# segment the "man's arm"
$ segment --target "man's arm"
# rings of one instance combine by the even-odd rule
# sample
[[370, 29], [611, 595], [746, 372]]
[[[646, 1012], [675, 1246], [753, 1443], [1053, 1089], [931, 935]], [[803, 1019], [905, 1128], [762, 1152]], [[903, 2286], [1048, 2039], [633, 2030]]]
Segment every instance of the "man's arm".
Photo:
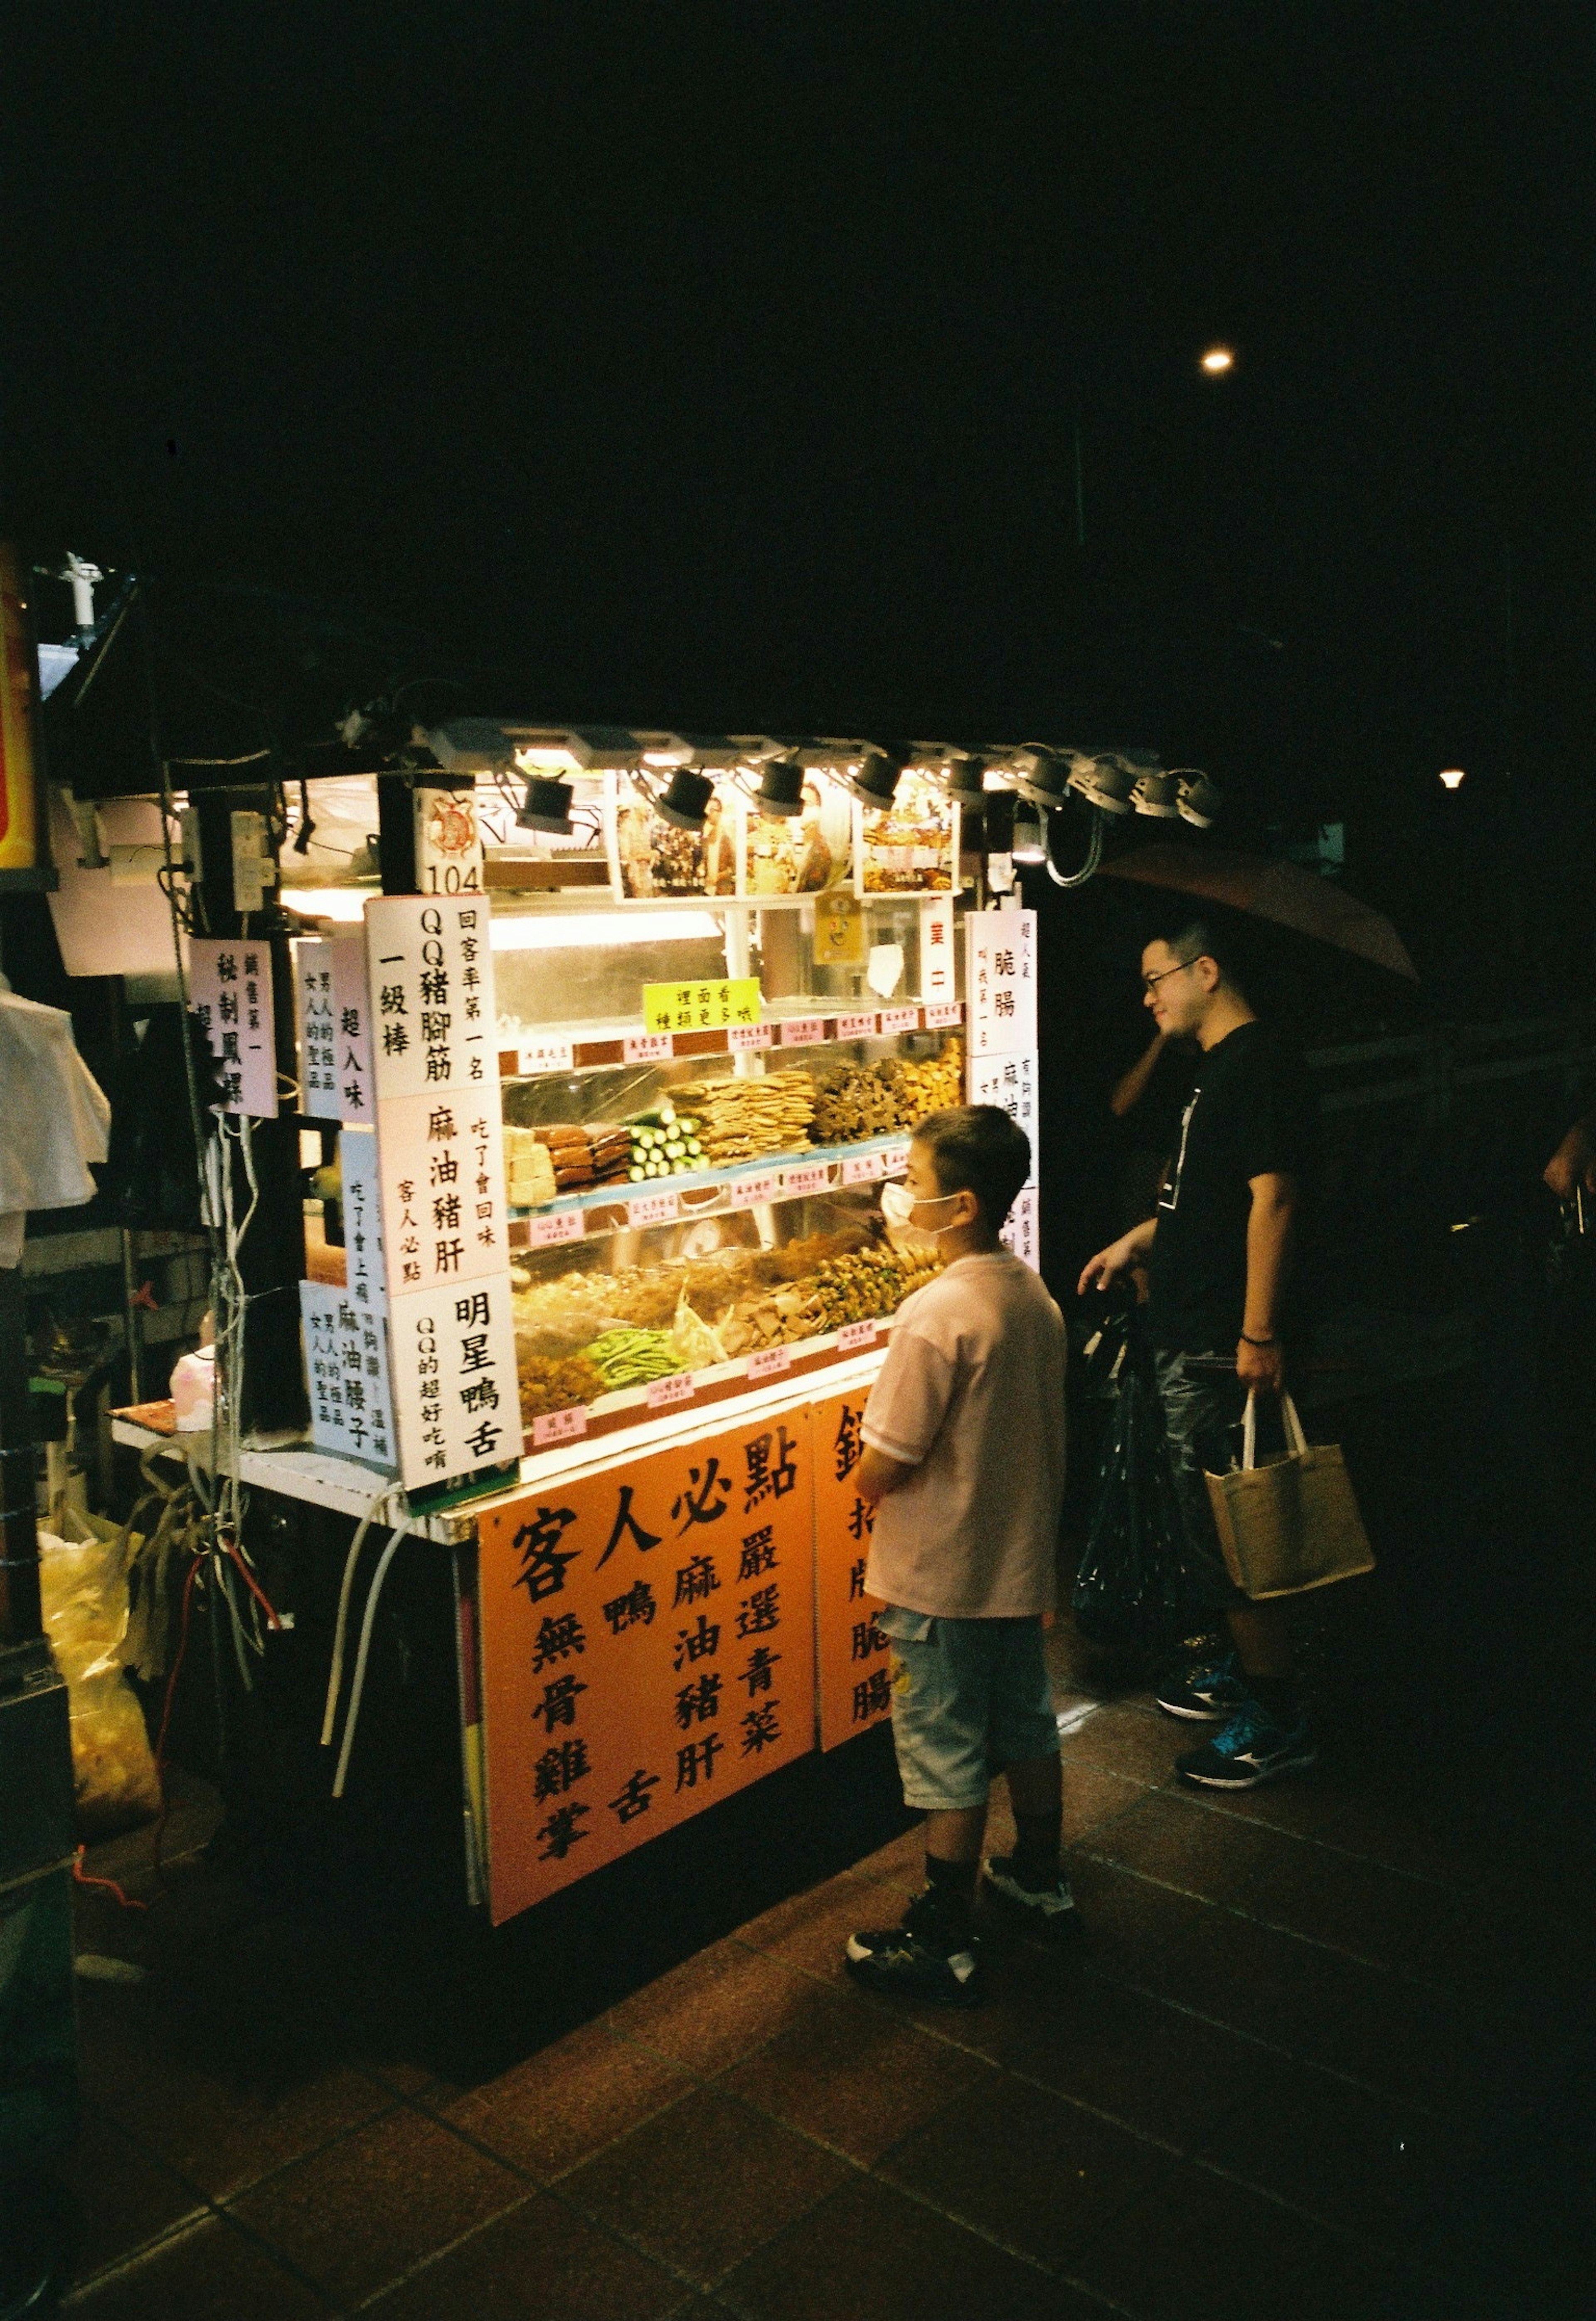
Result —
[[1117, 1082], [1109, 1097], [1109, 1108], [1116, 1118], [1123, 1118], [1139, 1103], [1154, 1076], [1154, 1069], [1166, 1042], [1166, 1034], [1160, 1030], [1154, 1035], [1145, 1053]]
[[885, 1453], [867, 1445], [854, 1471], [853, 1481], [859, 1496], [872, 1506], [907, 1482], [917, 1470], [913, 1465], [892, 1459]]
[[1596, 1194], [1596, 1106], [1592, 1107], [1573, 1124], [1543, 1171], [1546, 1184], [1561, 1200], [1571, 1201], [1579, 1188]]
[[1265, 1173], [1249, 1179], [1252, 1200], [1247, 1226], [1247, 1279], [1242, 1337], [1237, 1346], [1236, 1374], [1245, 1385], [1278, 1392], [1283, 1380], [1283, 1359], [1277, 1329], [1289, 1271], [1298, 1198], [1297, 1179], [1288, 1174]]
[[1155, 1215], [1137, 1224], [1117, 1241], [1095, 1255], [1086, 1265], [1078, 1283], [1078, 1294], [1084, 1295], [1089, 1288], [1108, 1289], [1114, 1281], [1145, 1259], [1152, 1248], [1158, 1221]]

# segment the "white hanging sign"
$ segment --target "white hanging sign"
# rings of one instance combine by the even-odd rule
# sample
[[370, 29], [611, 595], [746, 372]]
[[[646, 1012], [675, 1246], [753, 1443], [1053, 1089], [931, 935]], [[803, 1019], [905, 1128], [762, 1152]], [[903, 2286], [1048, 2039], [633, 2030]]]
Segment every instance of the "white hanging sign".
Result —
[[338, 1119], [336, 1025], [337, 1015], [333, 988], [333, 942], [324, 938], [303, 938], [293, 944], [300, 1087], [300, 1111], [308, 1118], [332, 1121]]
[[971, 1059], [968, 1070], [969, 1103], [999, 1106], [1008, 1113], [1026, 1133], [1031, 1144], [1031, 1171], [1026, 1182], [1034, 1187], [1038, 1181], [1038, 1118], [1036, 1100], [1038, 1058], [1035, 1051]]
[[331, 937], [336, 1092], [336, 1117], [353, 1125], [369, 1125], [373, 1122], [375, 1101], [372, 1065], [369, 997], [367, 980], [365, 940], [359, 932]]
[[396, 1443], [385, 1324], [379, 1311], [359, 1306], [348, 1288], [302, 1280], [300, 1289], [306, 1378], [311, 1408], [311, 1439], [315, 1448], [394, 1471]]
[[1020, 1191], [999, 1237], [1022, 1261], [1039, 1272], [1041, 1269], [1039, 1215], [1039, 1194], [1035, 1186], [1028, 1186]]
[[1037, 1047], [1035, 912], [1026, 910], [971, 913], [966, 919], [966, 1000], [970, 1055], [973, 1058], [1032, 1051]]
[[401, 1480], [410, 1489], [439, 1485], [519, 1456], [523, 1441], [509, 1278], [506, 1276], [394, 1295], [389, 1301], [393, 1379]]
[[274, 1035], [272, 962], [269, 944], [258, 939], [194, 937], [189, 942], [189, 977], [192, 1006], [201, 1021], [212, 1055], [218, 1061], [223, 1092], [222, 1109], [231, 1114], [275, 1118], [278, 1111]]

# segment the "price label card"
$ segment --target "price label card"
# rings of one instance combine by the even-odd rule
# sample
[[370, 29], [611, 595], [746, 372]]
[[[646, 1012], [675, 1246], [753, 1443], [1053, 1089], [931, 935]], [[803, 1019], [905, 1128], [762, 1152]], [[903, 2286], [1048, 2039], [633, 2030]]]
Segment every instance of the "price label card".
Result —
[[835, 1022], [835, 1036], [839, 1041], [877, 1036], [880, 1019], [874, 1013], [867, 1014], [841, 1015]]
[[573, 1042], [568, 1038], [550, 1037], [518, 1042], [515, 1051], [517, 1076], [531, 1076], [551, 1073], [569, 1072], [574, 1066]]
[[929, 1004], [925, 1010], [925, 1023], [927, 1028], [945, 1028], [958, 1025], [962, 1018], [962, 1006], [955, 1001]]
[[848, 1352], [863, 1350], [874, 1345], [878, 1332], [878, 1324], [874, 1319], [865, 1319], [844, 1325], [837, 1333], [836, 1343], [839, 1352]]
[[683, 1372], [655, 1379], [648, 1383], [646, 1389], [646, 1406], [652, 1409], [665, 1408], [692, 1400], [695, 1388], [693, 1373]]
[[786, 1047], [815, 1044], [824, 1042], [826, 1036], [825, 1018], [789, 1019], [781, 1025], [781, 1044]]
[[779, 1172], [771, 1171], [735, 1179], [731, 1188], [732, 1197], [739, 1204], [752, 1207], [773, 1202], [780, 1197], [780, 1182]]
[[585, 1406], [579, 1406], [564, 1410], [540, 1415], [533, 1422], [533, 1438], [534, 1448], [541, 1449], [583, 1437], [588, 1429], [588, 1411]]
[[670, 1060], [674, 1052], [673, 1036], [670, 1032], [628, 1036], [623, 1042], [624, 1060], [628, 1065]]
[[763, 1050], [771, 1047], [773, 1041], [773, 1028], [767, 1024], [732, 1024], [727, 1029], [727, 1045], [732, 1051]]
[[888, 1146], [882, 1152], [883, 1175], [894, 1175], [907, 1167], [910, 1146], [907, 1141]]
[[791, 1368], [792, 1357], [790, 1347], [783, 1345], [766, 1348], [751, 1355], [748, 1360], [747, 1375], [752, 1381], [784, 1373]]
[[630, 1199], [626, 1204], [628, 1223], [633, 1227], [651, 1226], [676, 1221], [679, 1215], [679, 1197], [675, 1191], [663, 1191]]
[[844, 1158], [842, 1166], [842, 1180], [845, 1185], [877, 1181], [885, 1174], [886, 1161], [884, 1154], [877, 1152]]
[[785, 1197], [807, 1197], [825, 1191], [828, 1184], [828, 1170], [825, 1163], [816, 1163], [782, 1170], [780, 1174], [780, 1194]]
[[584, 1227], [583, 1215], [579, 1209], [550, 1214], [533, 1218], [528, 1226], [526, 1246], [542, 1247], [561, 1244], [582, 1237]]
[[899, 1007], [882, 1011], [880, 1020], [881, 1033], [885, 1035], [896, 1035], [917, 1031], [919, 1027], [919, 1011], [917, 1007]]

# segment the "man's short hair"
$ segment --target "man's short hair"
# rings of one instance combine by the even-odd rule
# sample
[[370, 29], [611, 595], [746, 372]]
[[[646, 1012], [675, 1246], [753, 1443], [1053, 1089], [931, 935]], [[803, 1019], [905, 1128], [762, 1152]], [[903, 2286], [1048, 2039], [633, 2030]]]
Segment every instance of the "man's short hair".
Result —
[[1031, 1171], [1030, 1139], [1008, 1113], [996, 1106], [953, 1106], [928, 1115], [913, 1128], [912, 1138], [928, 1151], [939, 1188], [944, 1196], [965, 1189], [975, 1195], [984, 1222], [994, 1231], [1001, 1226]]
[[1196, 916], [1185, 920], [1163, 939], [1176, 956], [1187, 962], [1203, 955], [1214, 959], [1225, 981], [1245, 997], [1252, 976], [1247, 947], [1237, 933], [1218, 920]]

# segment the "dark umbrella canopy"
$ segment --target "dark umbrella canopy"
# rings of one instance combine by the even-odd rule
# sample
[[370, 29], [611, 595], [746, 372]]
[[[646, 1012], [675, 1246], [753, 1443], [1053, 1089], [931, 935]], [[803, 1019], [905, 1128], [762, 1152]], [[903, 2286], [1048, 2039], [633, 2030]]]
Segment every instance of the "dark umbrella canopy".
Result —
[[1136, 850], [1104, 866], [1104, 874], [1189, 895], [1272, 922], [1365, 960], [1417, 983], [1418, 973], [1391, 920], [1345, 892], [1336, 883], [1287, 861], [1220, 850], [1154, 843]]

